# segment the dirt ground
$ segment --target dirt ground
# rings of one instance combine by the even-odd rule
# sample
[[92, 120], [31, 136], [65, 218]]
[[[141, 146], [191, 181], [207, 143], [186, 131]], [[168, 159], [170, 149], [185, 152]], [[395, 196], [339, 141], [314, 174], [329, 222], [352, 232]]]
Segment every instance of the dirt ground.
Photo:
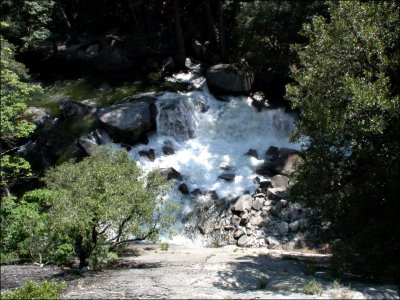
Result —
[[[83, 274], [50, 266], [1, 266], [1, 290], [18, 287], [28, 279], [53, 278], [66, 281], [68, 286], [64, 291], [63, 298], [106, 299], [134, 298], [207, 299], [235, 299], [239, 298], [252, 299], [303, 299], [307, 298], [378, 299], [399, 299], [398, 285], [382, 285], [358, 282], [353, 279], [336, 284], [329, 274], [330, 256], [310, 253], [289, 252], [264, 248], [239, 248], [235, 246], [227, 246], [219, 248], [210, 248], [176, 245], [169, 245], [169, 250], [161, 250], [160, 245], [154, 244], [138, 244], [131, 246], [130, 255], [121, 259], [115, 269], [110, 269], [99, 272], [90, 272]], [[304, 286], [314, 278], [319, 282], [321, 286], [320, 295], [305, 295]]]

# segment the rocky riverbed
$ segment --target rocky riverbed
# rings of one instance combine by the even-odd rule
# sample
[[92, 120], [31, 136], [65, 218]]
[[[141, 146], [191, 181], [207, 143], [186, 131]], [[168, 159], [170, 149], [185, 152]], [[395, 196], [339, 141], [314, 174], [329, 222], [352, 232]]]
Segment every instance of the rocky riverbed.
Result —
[[[307, 252], [292, 252], [262, 248], [239, 248], [233, 245], [216, 248], [211, 248], [177, 245], [169, 245], [168, 250], [162, 250], [159, 244], [136, 244], [130, 246], [129, 256], [119, 259], [115, 268], [99, 272], [89, 272], [82, 274], [68, 270], [62, 270], [54, 267], [24, 266], [1, 266], [2, 292], [7, 288], [15, 288], [30, 278], [38, 280], [43, 277], [66, 281], [68, 286], [63, 293], [63, 298], [76, 299], [157, 298], [187, 299], [200, 298], [234, 299], [238, 298], [251, 299], [313, 299], [317, 298], [376, 299], [399, 299], [398, 287], [393, 285], [382, 285], [358, 282], [351, 278], [345, 282], [337, 283], [329, 276], [330, 255]], [[308, 295], [304, 293], [304, 286], [315, 277], [321, 286], [320, 295]]]

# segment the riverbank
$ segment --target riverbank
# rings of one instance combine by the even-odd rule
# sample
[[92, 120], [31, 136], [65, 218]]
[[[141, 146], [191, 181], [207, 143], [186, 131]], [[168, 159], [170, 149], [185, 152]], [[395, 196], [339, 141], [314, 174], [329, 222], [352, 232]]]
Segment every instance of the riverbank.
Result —
[[[384, 285], [359, 282], [349, 278], [349, 282], [335, 283], [329, 274], [330, 256], [311, 252], [292, 252], [262, 248], [241, 248], [234, 246], [211, 248], [177, 245], [169, 245], [167, 250], [158, 244], [136, 244], [130, 246], [129, 255], [118, 260], [118, 268], [97, 272], [90, 272], [80, 275], [54, 268], [46, 267], [31, 266], [32, 270], [20, 273], [23, 278], [14, 278], [20, 285], [28, 278], [38, 279], [47, 272], [47, 277], [66, 281], [68, 286], [63, 293], [63, 298], [77, 299], [159, 298], [182, 299], [186, 298], [208, 299], [212, 298], [221, 299], [313, 299], [317, 298], [368, 299], [399, 299], [398, 287], [394, 285]], [[1, 266], [2, 290], [10, 286], [10, 279], [20, 269], [28, 266]], [[314, 277], [320, 285], [321, 294], [309, 295], [304, 293], [304, 288]], [[44, 270], [41, 275], [39, 270]]]

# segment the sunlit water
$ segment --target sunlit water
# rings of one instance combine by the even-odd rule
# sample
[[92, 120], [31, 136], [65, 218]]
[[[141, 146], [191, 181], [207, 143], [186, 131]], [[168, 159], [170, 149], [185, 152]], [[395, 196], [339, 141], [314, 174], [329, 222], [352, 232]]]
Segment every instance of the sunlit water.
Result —
[[[145, 172], [158, 168], [165, 168], [172, 167], [181, 173], [190, 192], [196, 189], [203, 191], [215, 191], [219, 198], [231, 199], [247, 192], [254, 193], [257, 187], [254, 178], [263, 176], [255, 174], [255, 170], [263, 161], [264, 155], [269, 146], [286, 147], [300, 149], [300, 145], [289, 143], [288, 139], [294, 125], [294, 118], [282, 109], [264, 110], [259, 112], [251, 106], [248, 98], [243, 96], [235, 97], [227, 97], [222, 101], [215, 99], [209, 91], [202, 78], [192, 72], [184, 74], [177, 74], [169, 80], [189, 81], [196, 90], [186, 93], [165, 92], [157, 100], [158, 113], [157, 120], [157, 132], [150, 136], [148, 145], [141, 144], [132, 148], [129, 154]], [[184, 196], [177, 189], [178, 183], [170, 195], [173, 201], [181, 205], [181, 216], [191, 211], [195, 201], [192, 196]], [[139, 151], [154, 149], [156, 158], [152, 163], [147, 157], [139, 155]], [[232, 173], [236, 175], [231, 183], [217, 177], [223, 173]], [[175, 153], [171, 155], [164, 154], [162, 148], [166, 143], [172, 144]], [[258, 153], [259, 159], [246, 155], [249, 149], [255, 149]], [[181, 243], [185, 240], [178, 237], [173, 241]], [[229, 171], [221, 169], [227, 166], [231, 167]]]

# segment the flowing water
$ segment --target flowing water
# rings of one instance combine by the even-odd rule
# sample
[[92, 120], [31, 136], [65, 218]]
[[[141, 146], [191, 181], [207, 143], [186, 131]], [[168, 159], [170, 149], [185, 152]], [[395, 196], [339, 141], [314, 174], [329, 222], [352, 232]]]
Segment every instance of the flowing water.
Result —
[[[253, 179], [258, 176], [262, 180], [262, 176], [256, 174], [255, 169], [263, 163], [266, 150], [271, 146], [300, 149], [300, 144], [291, 144], [288, 139], [294, 125], [294, 116], [287, 113], [282, 109], [263, 110], [259, 113], [250, 103], [250, 99], [244, 96], [226, 97], [222, 101], [217, 99], [209, 92], [204, 79], [192, 73], [175, 75], [171, 80], [189, 81], [196, 90], [185, 93], [164, 92], [157, 100], [158, 111], [157, 122], [157, 132], [150, 136], [148, 145], [138, 145], [132, 148], [129, 153], [143, 170], [149, 171], [155, 168], [165, 168], [172, 167], [182, 174], [184, 182], [190, 191], [198, 189], [202, 191], [215, 191], [219, 198], [227, 201], [248, 192], [253, 193], [258, 186]], [[193, 210], [198, 199], [190, 195], [185, 196], [180, 193], [176, 185], [171, 194], [172, 199], [181, 205], [181, 217]], [[154, 149], [156, 158], [153, 162], [138, 152]], [[228, 182], [218, 177], [224, 173], [235, 174], [234, 181]], [[163, 149], [165, 145], [173, 148], [176, 153], [168, 155], [164, 154]], [[250, 148], [257, 151], [259, 159], [246, 155]]]

